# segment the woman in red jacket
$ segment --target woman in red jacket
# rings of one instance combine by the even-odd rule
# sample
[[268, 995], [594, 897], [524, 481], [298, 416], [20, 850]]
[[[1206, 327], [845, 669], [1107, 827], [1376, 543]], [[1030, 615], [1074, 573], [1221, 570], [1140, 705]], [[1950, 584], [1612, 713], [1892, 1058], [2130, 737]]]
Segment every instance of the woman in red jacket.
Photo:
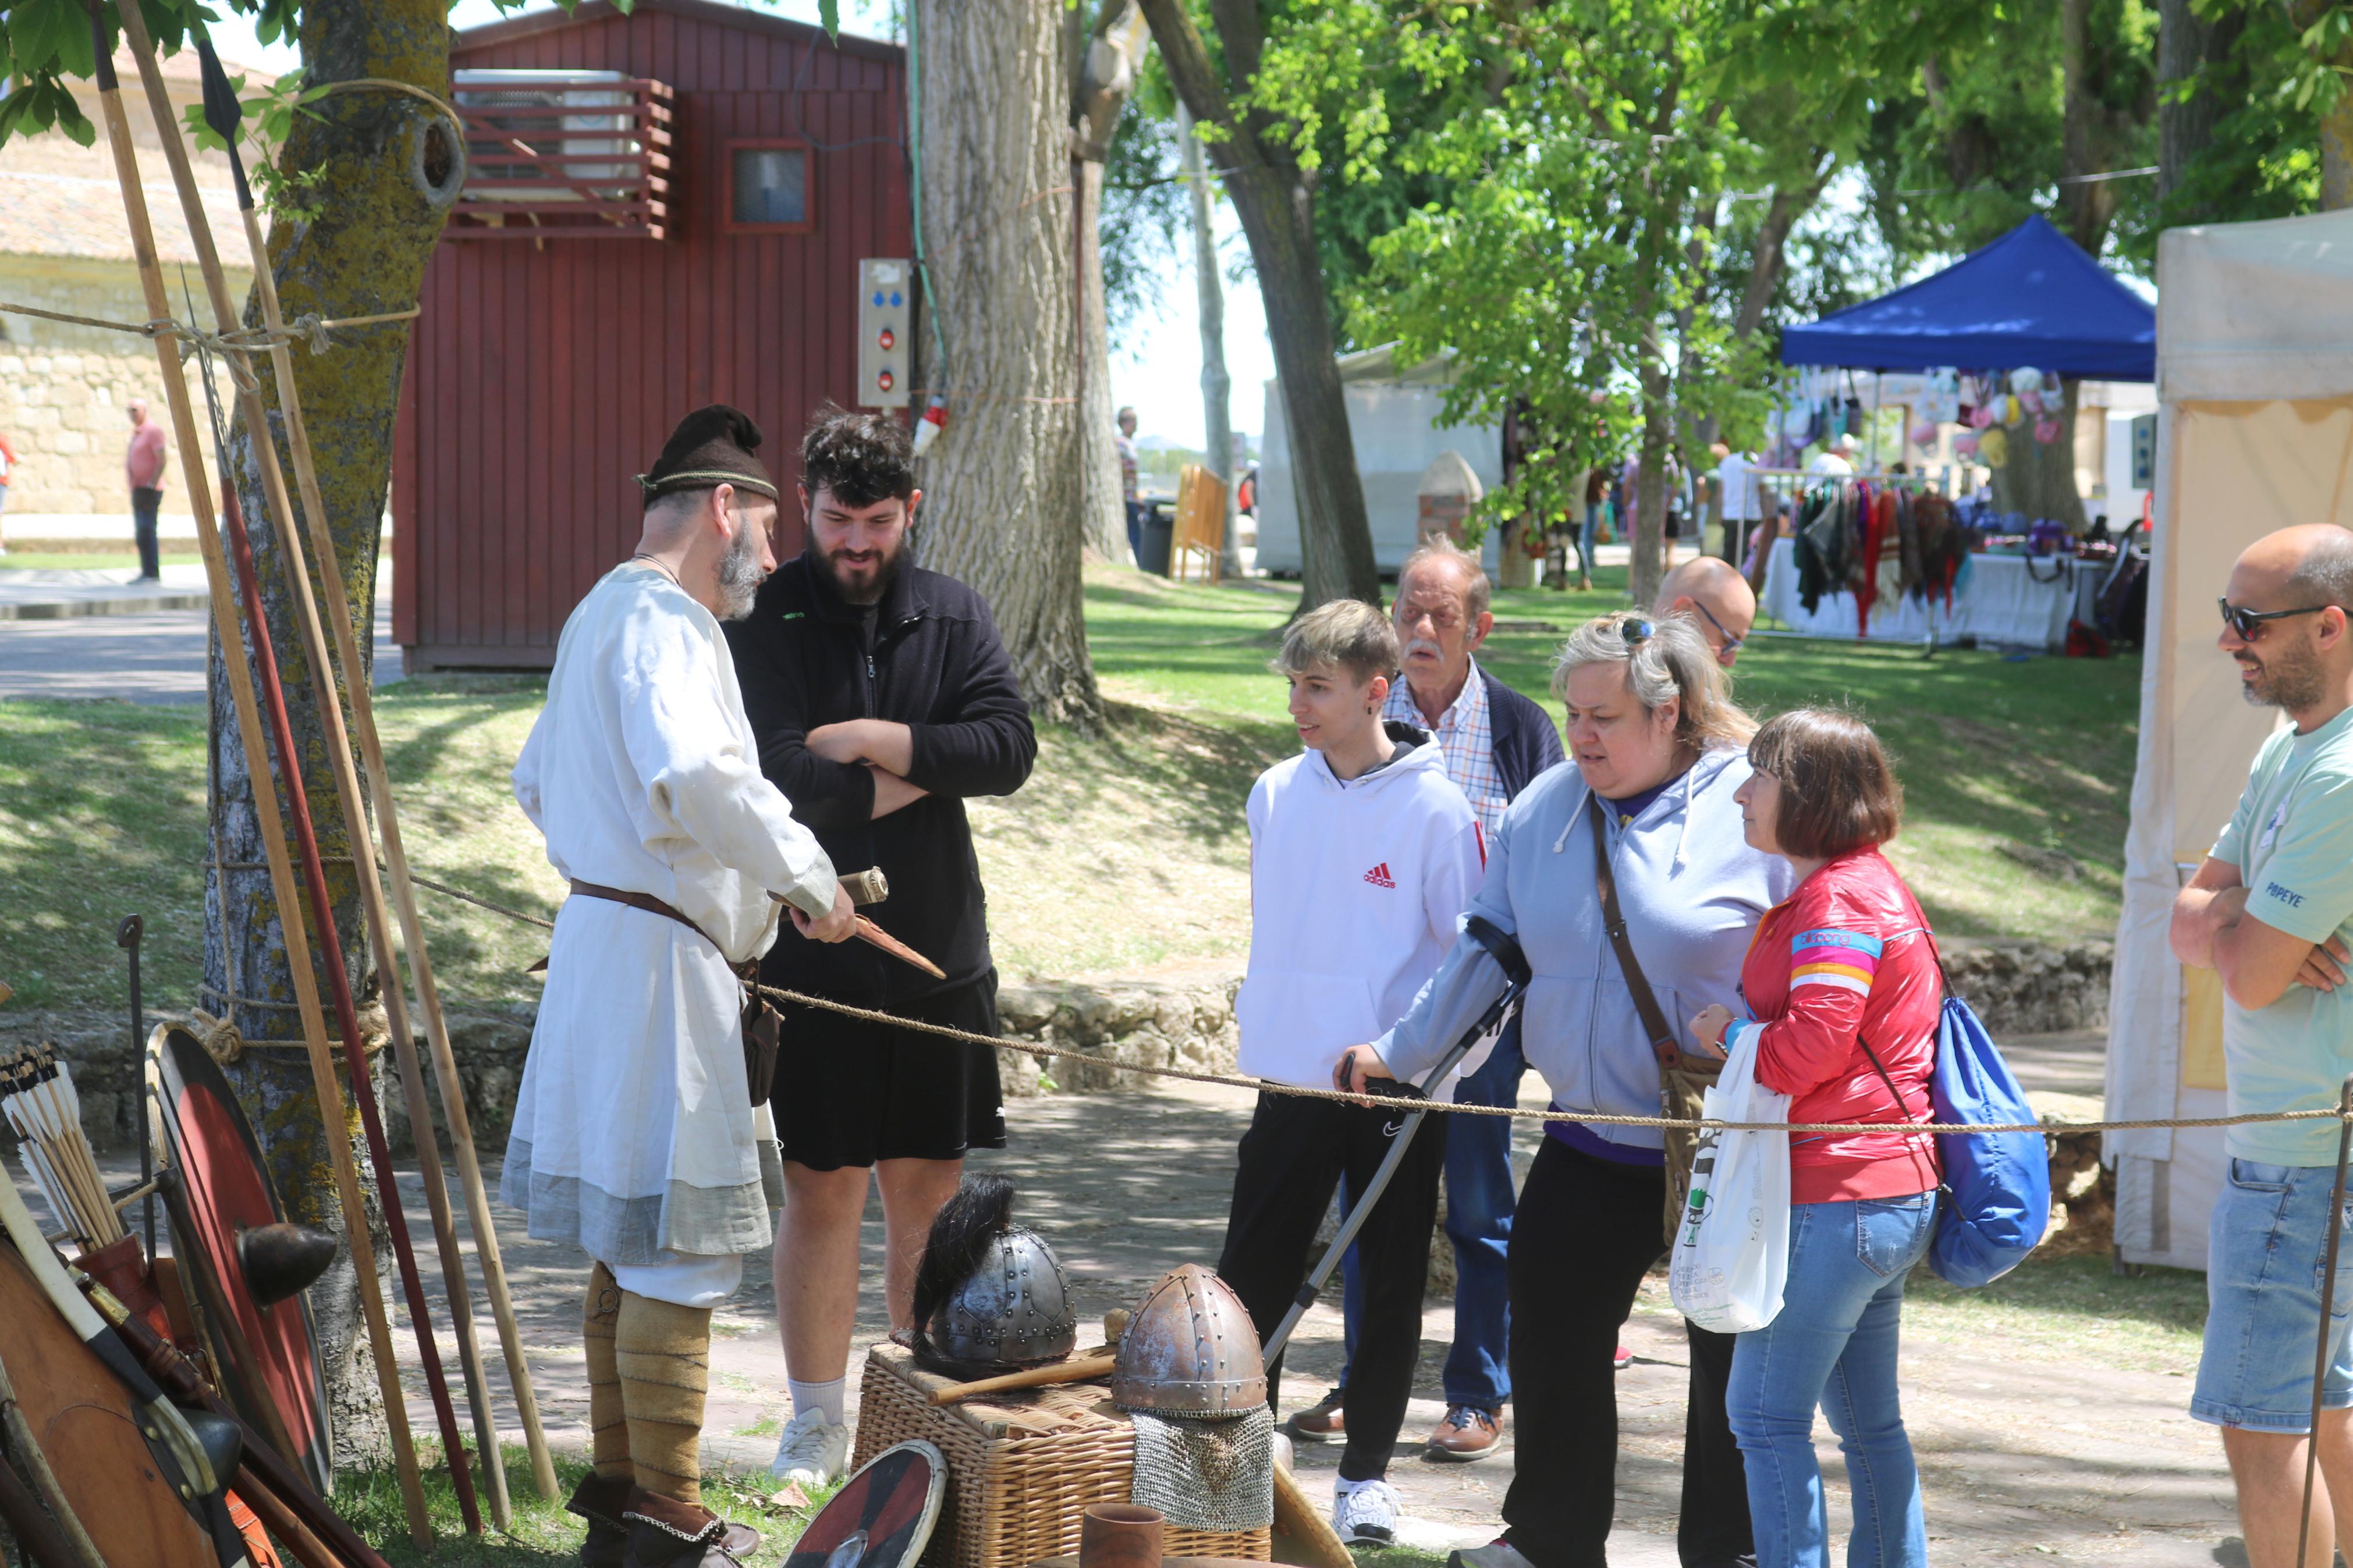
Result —
[[1815, 1408], [1821, 1407], [1845, 1452], [1855, 1515], [1850, 1568], [1918, 1568], [1927, 1561], [1917, 1473], [1901, 1416], [1896, 1378], [1900, 1305], [1907, 1274], [1926, 1250], [1936, 1224], [1938, 1164], [1933, 1136], [1873, 1131], [1873, 1124], [1927, 1121], [1942, 987], [1925, 916], [1878, 847], [1896, 833], [1902, 793], [1873, 731], [1858, 719], [1834, 711], [1800, 709], [1766, 723], [1748, 747], [1753, 773], [1738, 793], [1749, 844], [1789, 860], [1799, 880], [1794, 894], [1764, 915], [1743, 967], [1740, 988], [1749, 1018], [1713, 1005], [1692, 1022], [1696, 1041], [1721, 1050], [1757, 1030], [1757, 1080], [1791, 1098], [1790, 1122], [1852, 1124], [1852, 1131], [1790, 1135], [1789, 1260], [1781, 1311], [1768, 1327], [1738, 1336], [1727, 1394], [1729, 1420], [1743, 1454], [1760, 1568], [1823, 1568], [1829, 1534], [1823, 1490], [1810, 1436]]

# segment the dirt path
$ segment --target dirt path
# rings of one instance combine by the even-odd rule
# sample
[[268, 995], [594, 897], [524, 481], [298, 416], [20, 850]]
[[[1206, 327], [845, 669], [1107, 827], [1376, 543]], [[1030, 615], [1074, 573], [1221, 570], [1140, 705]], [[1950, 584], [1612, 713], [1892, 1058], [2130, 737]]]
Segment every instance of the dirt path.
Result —
[[[1955, 1346], [1914, 1337], [1903, 1358], [1906, 1413], [1925, 1474], [1932, 1551], [1939, 1564], [2110, 1563], [2158, 1568], [2239, 1562], [2230, 1489], [2215, 1435], [2183, 1414], [2188, 1384], [2181, 1376], [2020, 1360], [1999, 1345]], [[1049, 1234], [1075, 1279], [1086, 1314], [1127, 1303], [1176, 1261], [1214, 1262], [1222, 1234], [1232, 1146], [1248, 1120], [1246, 1094], [1189, 1086], [1181, 1093], [1049, 1097], [1017, 1107], [1015, 1148], [987, 1161], [1020, 1184], [1019, 1215]], [[1620, 1568], [1667, 1568], [1675, 1562], [1672, 1540], [1679, 1483], [1684, 1356], [1682, 1332], [1660, 1277], [1650, 1283], [1625, 1333], [1637, 1362], [1620, 1377], [1620, 1505], [1612, 1556]], [[743, 1294], [719, 1313], [706, 1462], [756, 1472], [766, 1466], [785, 1397], [765, 1253], [750, 1259]], [[585, 1266], [576, 1250], [533, 1242], [501, 1226], [549, 1430], [568, 1448], [585, 1446], [585, 1390], [577, 1338], [577, 1294]], [[1407, 1544], [1430, 1552], [1490, 1539], [1511, 1473], [1509, 1454], [1472, 1467], [1432, 1465], [1402, 1451], [1391, 1473], [1411, 1510]], [[1318, 1397], [1339, 1361], [1338, 1313], [1319, 1307], [1298, 1335], [1282, 1389], [1285, 1414]], [[1440, 1305], [1426, 1313], [1424, 1352], [1407, 1434], [1418, 1436], [1443, 1416], [1439, 1380], [1451, 1315]], [[1826, 1427], [1817, 1427], [1835, 1528], [1848, 1517], [1842, 1467]], [[1314, 1493], [1324, 1496], [1337, 1451], [1306, 1449], [1298, 1463]], [[877, 1289], [869, 1288], [857, 1326], [860, 1345], [884, 1333]], [[880, 1226], [871, 1210], [864, 1241], [870, 1281], [879, 1279]], [[405, 1193], [421, 1235], [421, 1196]]]

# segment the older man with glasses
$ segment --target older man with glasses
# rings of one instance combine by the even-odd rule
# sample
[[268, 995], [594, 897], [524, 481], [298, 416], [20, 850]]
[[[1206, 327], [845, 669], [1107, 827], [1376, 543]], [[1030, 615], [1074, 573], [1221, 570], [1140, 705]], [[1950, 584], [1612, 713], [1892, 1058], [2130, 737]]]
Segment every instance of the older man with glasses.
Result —
[[[1479, 666], [1473, 656], [1492, 628], [1491, 585], [1477, 560], [1440, 536], [1410, 554], [1401, 568], [1393, 614], [1403, 668], [1387, 700], [1384, 718], [1430, 733], [1437, 740], [1448, 775], [1469, 800], [1484, 837], [1491, 841], [1510, 802], [1536, 775], [1565, 760], [1561, 739], [1544, 710]], [[1441, 1380], [1449, 1412], [1428, 1441], [1427, 1458], [1442, 1461], [1479, 1461], [1500, 1451], [1504, 1405], [1510, 1396], [1506, 1260], [1514, 1201], [1507, 1119], [1466, 1116], [1449, 1128], [1445, 1163], [1447, 1230], [1457, 1265], [1454, 1334]], [[1501, 1034], [1485, 1064], [1461, 1082], [1455, 1098], [1464, 1103], [1513, 1106], [1525, 1068], [1516, 1018]], [[1315, 1443], [1345, 1438], [1345, 1365], [1337, 1387], [1292, 1424], [1293, 1438]], [[1345, 1305], [1350, 1352], [1361, 1312], [1353, 1250], [1345, 1275]]]
[[1703, 554], [1672, 569], [1664, 576], [1651, 612], [1657, 616], [1683, 616], [1690, 619], [1708, 645], [1718, 665], [1731, 669], [1751, 630], [1757, 608], [1756, 595], [1746, 578], [1729, 562]]

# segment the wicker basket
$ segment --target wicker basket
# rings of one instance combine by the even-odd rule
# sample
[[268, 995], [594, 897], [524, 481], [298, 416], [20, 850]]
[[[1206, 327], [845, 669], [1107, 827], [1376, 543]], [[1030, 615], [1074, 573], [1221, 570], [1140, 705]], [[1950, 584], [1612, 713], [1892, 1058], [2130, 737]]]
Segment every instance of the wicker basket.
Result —
[[[1134, 1437], [1130, 1419], [1110, 1404], [1103, 1383], [1054, 1385], [938, 1407], [927, 1403], [930, 1391], [955, 1382], [914, 1367], [911, 1352], [887, 1342], [871, 1348], [863, 1373], [853, 1468], [896, 1443], [921, 1438], [940, 1447], [949, 1469], [941, 1523], [921, 1558], [921, 1568], [1026, 1568], [1042, 1559], [1077, 1552], [1083, 1510], [1093, 1503], [1130, 1500]], [[1271, 1531], [1211, 1532], [1171, 1526], [1164, 1533], [1165, 1555], [1269, 1561]]]

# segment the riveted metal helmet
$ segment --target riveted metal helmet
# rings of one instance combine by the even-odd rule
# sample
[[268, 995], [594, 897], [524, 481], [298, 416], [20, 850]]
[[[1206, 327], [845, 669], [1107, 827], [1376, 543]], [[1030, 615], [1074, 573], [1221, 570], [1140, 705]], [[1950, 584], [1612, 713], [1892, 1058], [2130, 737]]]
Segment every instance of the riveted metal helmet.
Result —
[[1259, 1335], [1239, 1295], [1211, 1270], [1188, 1263], [1166, 1273], [1135, 1310], [1121, 1337], [1112, 1383], [1113, 1402], [1122, 1408], [1191, 1416], [1240, 1416], [1266, 1405], [1267, 1384]]
[[1066, 1359], [1076, 1347], [1079, 1323], [1067, 1276], [1050, 1246], [1035, 1231], [1013, 1227], [987, 1238], [977, 1265], [954, 1288], [926, 1326], [930, 1342], [938, 1356], [965, 1367], [1011, 1370]]

